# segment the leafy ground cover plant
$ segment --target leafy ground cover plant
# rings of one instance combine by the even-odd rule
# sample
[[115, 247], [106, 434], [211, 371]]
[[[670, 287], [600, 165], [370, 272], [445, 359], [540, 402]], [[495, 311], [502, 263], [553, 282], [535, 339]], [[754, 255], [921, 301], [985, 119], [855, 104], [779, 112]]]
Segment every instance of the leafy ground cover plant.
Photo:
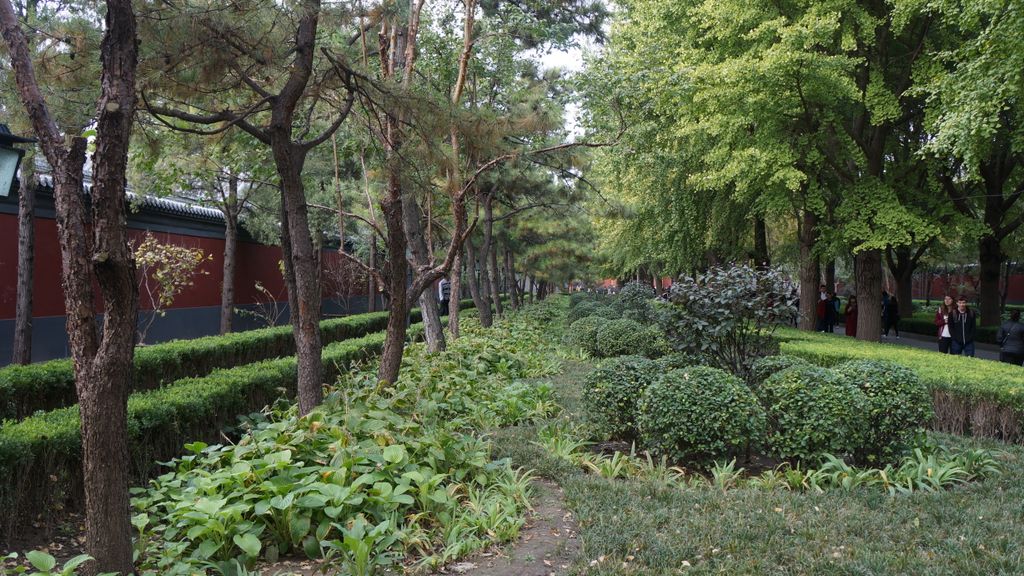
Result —
[[663, 322], [666, 334], [676, 350], [709, 356], [719, 367], [746, 379], [754, 361], [775, 351], [778, 344], [770, 337], [779, 323], [790, 321], [794, 312], [795, 299], [782, 273], [775, 269], [757, 269], [743, 265], [726, 268], [713, 268], [700, 275], [682, 278], [672, 286], [670, 293], [671, 306], [667, 308]]
[[645, 390], [638, 404], [637, 423], [643, 446], [657, 454], [667, 455], [672, 460], [701, 465], [722, 457], [746, 451], [762, 439], [765, 428], [765, 414], [753, 394], [741, 380], [721, 370], [709, 367], [691, 367], [660, 374]]
[[464, 334], [443, 354], [427, 354], [423, 345], [411, 345], [397, 384], [379, 383], [371, 365], [347, 374], [314, 413], [298, 419], [295, 406], [283, 404], [250, 422], [249, 430], [237, 444], [225, 446], [189, 445], [191, 453], [171, 463], [172, 471], [155, 479], [148, 488], [136, 491], [134, 524], [140, 533], [139, 549], [143, 570], [153, 574], [183, 574], [233, 563], [248, 567], [257, 559], [273, 560], [282, 555], [299, 553], [327, 561], [355, 574], [369, 574], [414, 556], [423, 567], [435, 567], [490, 544], [515, 538], [522, 524], [530, 476], [489, 458], [489, 444], [476, 433], [488, 427], [531, 422], [554, 413], [549, 386], [525, 380], [552, 373], [551, 360], [537, 352], [537, 328], [512, 321], [499, 328], [484, 330], [467, 321]]

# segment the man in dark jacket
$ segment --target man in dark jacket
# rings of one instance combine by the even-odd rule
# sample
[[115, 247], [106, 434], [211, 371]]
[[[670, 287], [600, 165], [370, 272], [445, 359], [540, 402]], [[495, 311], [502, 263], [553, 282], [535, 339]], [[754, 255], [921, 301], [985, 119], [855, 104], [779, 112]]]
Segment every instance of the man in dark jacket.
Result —
[[949, 318], [948, 323], [951, 339], [951, 353], [955, 355], [975, 356], [976, 314], [968, 308], [965, 296], [960, 296], [957, 300], [957, 308]]
[[1021, 314], [1019, 310], [1013, 310], [1008, 321], [1004, 322], [1000, 327], [997, 333], [997, 341], [1000, 345], [1000, 361], [1020, 366], [1024, 363], [1024, 325], [1020, 321]]

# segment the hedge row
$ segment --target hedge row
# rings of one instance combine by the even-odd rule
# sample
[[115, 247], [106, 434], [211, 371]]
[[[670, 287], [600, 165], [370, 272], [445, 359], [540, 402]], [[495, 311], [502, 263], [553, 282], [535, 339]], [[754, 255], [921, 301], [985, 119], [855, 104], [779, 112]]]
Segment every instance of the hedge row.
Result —
[[[186, 340], [178, 340], [136, 349], [133, 391], [150, 390], [186, 377], [202, 376], [216, 369], [243, 365], [268, 359], [294, 355], [295, 348], [291, 325]], [[77, 402], [72, 362], [69, 358], [24, 366], [11, 366], [0, 368], [0, 420], [21, 420], [38, 411], [47, 411], [72, 405]], [[321, 322], [322, 341], [325, 345], [383, 330], [387, 323], [387, 311], [355, 315]], [[463, 300], [459, 307], [464, 309], [472, 306], [472, 300]], [[412, 322], [419, 322], [419, 309], [412, 311]]]
[[[134, 485], [140, 483], [156, 471], [156, 463], [179, 455], [183, 443], [200, 439], [215, 440], [222, 429], [234, 423], [238, 415], [259, 409], [290, 392], [296, 379], [296, 361], [294, 356], [210, 372], [204, 377], [183, 378], [163, 388], [132, 394], [128, 401], [128, 440], [130, 452], [130, 477]], [[81, 466], [81, 446], [78, 409], [76, 405], [30, 417], [0, 430], [0, 541], [22, 522], [41, 514], [45, 520], [50, 511], [66, 507], [79, 508], [82, 501]], [[330, 381], [354, 362], [379, 352], [384, 342], [384, 332], [325, 346], [323, 357], [326, 381]]]
[[840, 342], [837, 336], [799, 331], [792, 329], [780, 329], [775, 333], [781, 340], [780, 353], [799, 356], [821, 366], [832, 366], [851, 359], [890, 360], [914, 370], [932, 391], [935, 413], [934, 429], [955, 434], [992, 437], [1009, 442], [1024, 442], [1024, 370], [1017, 366], [979, 359], [939, 354], [933, 351], [859, 341], [845, 338]]

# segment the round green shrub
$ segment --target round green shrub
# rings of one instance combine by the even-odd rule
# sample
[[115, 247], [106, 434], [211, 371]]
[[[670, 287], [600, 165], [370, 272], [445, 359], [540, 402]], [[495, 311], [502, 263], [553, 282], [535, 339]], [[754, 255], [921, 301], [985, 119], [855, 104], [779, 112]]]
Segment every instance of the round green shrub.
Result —
[[610, 321], [602, 316], [588, 316], [573, 322], [566, 337], [569, 345], [581, 348], [589, 353], [594, 354], [596, 349], [597, 335], [600, 328]]
[[812, 366], [794, 366], [775, 374], [764, 381], [760, 389], [761, 397], [767, 412], [769, 425], [768, 444], [772, 452], [782, 457], [801, 460], [813, 460], [825, 453], [841, 456], [855, 453], [863, 445], [867, 424], [867, 398], [857, 387], [833, 370]]
[[761, 440], [765, 429], [765, 413], [747, 386], [738, 378], [718, 369], [704, 366], [697, 366], [662, 373], [647, 388], [639, 401], [637, 421], [643, 445], [652, 451], [678, 461], [701, 464], [738, 454]]
[[622, 356], [613, 361], [605, 362], [585, 379], [583, 402], [587, 417], [599, 437], [631, 441], [637, 438], [636, 420], [637, 416], [637, 403], [652, 378], [659, 373], [654, 362], [646, 358], [635, 356]]
[[757, 385], [763, 382], [774, 374], [794, 366], [805, 367], [811, 366], [811, 363], [800, 357], [788, 355], [775, 355], [759, 358], [753, 364], [751, 370], [751, 381]]
[[707, 363], [704, 359], [693, 354], [687, 353], [673, 353], [660, 357], [655, 361], [660, 372], [667, 372], [673, 370], [687, 368], [697, 366], [706, 365]]
[[866, 462], [889, 462], [895, 459], [921, 434], [933, 416], [932, 401], [928, 388], [920, 380], [914, 370], [888, 361], [853, 360], [832, 368], [866, 396], [868, 404], [868, 425], [863, 445], [857, 459]]
[[654, 322], [654, 313], [653, 300], [656, 295], [655, 289], [647, 284], [633, 281], [626, 284], [620, 291], [615, 302], [616, 308], [620, 311], [623, 318], [631, 319], [644, 324]]
[[593, 300], [584, 300], [574, 307], [570, 309], [567, 320], [570, 325], [580, 319], [589, 316], [600, 316], [610, 319], [614, 319], [620, 317], [619, 312], [611, 307], [606, 305], [599, 301]]
[[664, 343], [657, 330], [650, 327], [646, 327], [633, 320], [625, 319], [616, 319], [608, 322], [599, 328], [597, 334], [595, 355], [603, 358], [625, 355], [656, 356], [660, 354], [664, 348]]

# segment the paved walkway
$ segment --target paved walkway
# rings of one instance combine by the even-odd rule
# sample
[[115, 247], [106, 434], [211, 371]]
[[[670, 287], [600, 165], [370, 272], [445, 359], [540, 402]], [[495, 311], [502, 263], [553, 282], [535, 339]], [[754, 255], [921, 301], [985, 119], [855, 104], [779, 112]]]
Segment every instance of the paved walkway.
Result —
[[[935, 337], [913, 333], [901, 332], [900, 338], [896, 338], [893, 332], [891, 332], [888, 338], [883, 337], [880, 341], [883, 344], [897, 345], [930, 350], [938, 352], [937, 342]], [[976, 357], [985, 359], [999, 361], [999, 348], [992, 344], [976, 343]], [[835, 328], [835, 334], [845, 334], [845, 327], [840, 325]]]

